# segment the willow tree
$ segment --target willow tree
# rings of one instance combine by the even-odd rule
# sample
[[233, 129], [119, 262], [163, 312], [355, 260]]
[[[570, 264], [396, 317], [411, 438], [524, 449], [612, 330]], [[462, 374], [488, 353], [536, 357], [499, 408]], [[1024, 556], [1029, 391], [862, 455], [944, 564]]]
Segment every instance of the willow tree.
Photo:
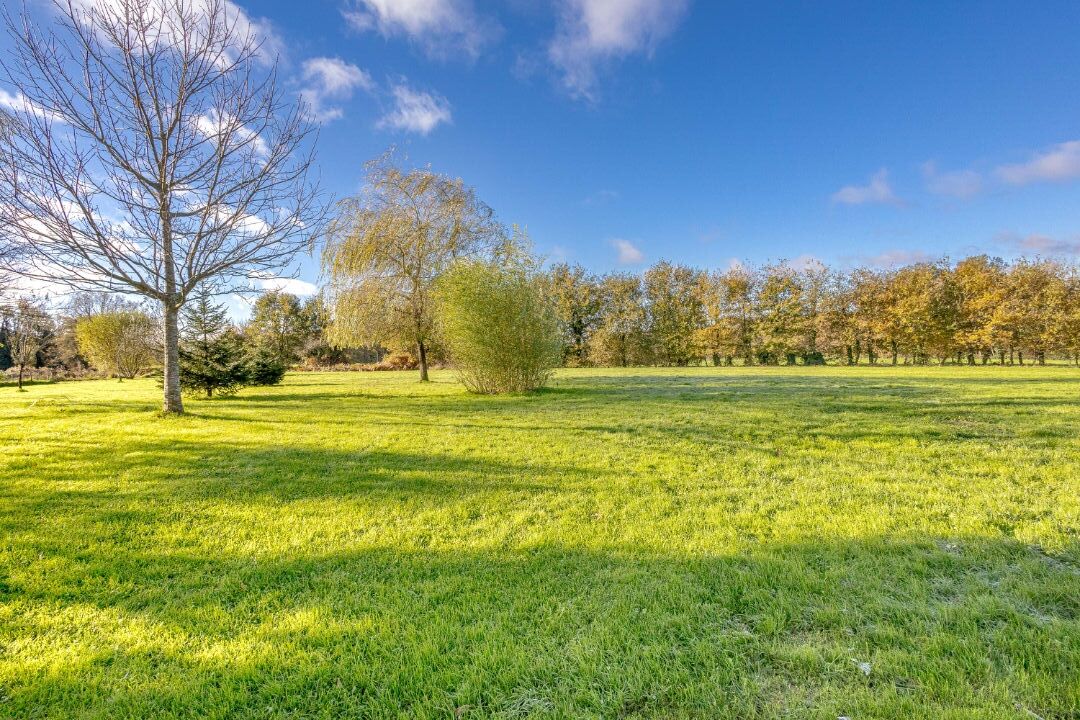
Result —
[[286, 267], [319, 228], [323, 212], [315, 185], [308, 181], [313, 133], [293, 93], [277, 89], [276, 74], [251, 21], [230, 0], [111, 0], [107, 2], [54, 1], [54, 25], [39, 28], [27, 17], [6, 17], [12, 46], [1, 73], [17, 100], [6, 125], [0, 161], [0, 247], [18, 247], [16, 273], [73, 287], [140, 295], [160, 304], [164, 326], [164, 411], [183, 412], [178, 361], [178, 315], [195, 288], [212, 287], [219, 292], [246, 289], [252, 280]]
[[434, 284], [456, 259], [490, 259], [513, 243], [490, 207], [479, 200], [474, 190], [461, 181], [433, 172], [430, 168], [404, 169], [395, 164], [392, 152], [365, 164], [366, 183], [360, 195], [341, 201], [327, 229], [322, 268], [329, 282], [328, 293], [334, 318], [326, 337], [338, 346], [393, 345], [416, 352], [421, 382], [428, 380], [428, 353], [436, 333]]

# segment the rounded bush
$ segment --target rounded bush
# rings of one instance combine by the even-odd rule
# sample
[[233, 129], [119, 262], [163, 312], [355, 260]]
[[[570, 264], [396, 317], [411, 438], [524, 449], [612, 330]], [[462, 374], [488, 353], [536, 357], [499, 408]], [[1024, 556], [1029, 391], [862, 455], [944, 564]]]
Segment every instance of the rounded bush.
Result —
[[562, 348], [559, 326], [553, 306], [543, 294], [535, 276], [527, 268], [474, 261], [458, 261], [439, 281], [436, 296], [439, 307], [440, 329], [452, 364], [464, 385], [472, 392], [486, 394], [530, 391], [544, 386], [561, 360]]

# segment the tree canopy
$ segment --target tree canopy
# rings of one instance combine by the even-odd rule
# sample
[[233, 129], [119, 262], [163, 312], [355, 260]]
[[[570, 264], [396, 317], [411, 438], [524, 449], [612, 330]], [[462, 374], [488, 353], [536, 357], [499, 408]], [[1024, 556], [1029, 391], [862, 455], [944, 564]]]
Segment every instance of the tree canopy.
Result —
[[490, 259], [510, 242], [507, 232], [487, 205], [463, 181], [435, 173], [430, 168], [404, 169], [395, 163], [391, 152], [365, 165], [366, 184], [361, 194], [341, 201], [328, 229], [323, 256], [323, 270], [329, 280], [328, 291], [333, 310], [333, 322], [326, 336], [339, 345], [386, 344], [417, 353], [421, 381], [428, 379], [428, 351], [435, 340], [436, 314], [433, 291], [437, 279], [458, 259]]

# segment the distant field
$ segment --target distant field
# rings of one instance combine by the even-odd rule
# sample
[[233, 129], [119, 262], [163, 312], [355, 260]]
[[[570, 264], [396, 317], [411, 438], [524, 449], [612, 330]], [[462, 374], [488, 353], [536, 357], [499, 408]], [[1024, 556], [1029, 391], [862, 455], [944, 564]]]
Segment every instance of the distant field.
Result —
[[282, 387], [246, 390], [232, 400], [188, 401], [189, 417], [161, 418], [154, 381], [66, 383], [0, 391], [0, 716], [24, 718], [828, 718], [1080, 718], [1080, 371], [1072, 368], [868, 368], [563, 370], [547, 392], [519, 397], [468, 397], [445, 371], [422, 387], [411, 373], [291, 374]]

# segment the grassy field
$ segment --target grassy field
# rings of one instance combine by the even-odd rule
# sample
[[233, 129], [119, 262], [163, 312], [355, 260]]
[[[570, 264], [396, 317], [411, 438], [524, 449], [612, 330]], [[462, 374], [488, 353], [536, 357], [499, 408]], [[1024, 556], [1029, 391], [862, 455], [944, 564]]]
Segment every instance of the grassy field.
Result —
[[161, 418], [155, 382], [89, 382], [0, 389], [0, 716], [24, 718], [505, 718], [1080, 718], [1080, 371], [1067, 368], [847, 368], [703, 369], [562, 371], [548, 391], [521, 397], [468, 397], [447, 372], [422, 387], [411, 373], [290, 375], [282, 387], [248, 390], [231, 400], [189, 401], [187, 418]]

